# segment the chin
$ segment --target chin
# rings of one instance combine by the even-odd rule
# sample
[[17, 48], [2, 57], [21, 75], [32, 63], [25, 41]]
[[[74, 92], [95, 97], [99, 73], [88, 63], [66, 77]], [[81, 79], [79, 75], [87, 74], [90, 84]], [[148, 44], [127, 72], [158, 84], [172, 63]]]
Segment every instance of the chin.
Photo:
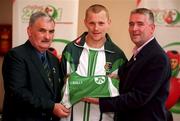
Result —
[[96, 41], [101, 41], [102, 39], [102, 37], [94, 37], [93, 39]]
[[132, 41], [135, 43], [139, 43], [141, 41], [137, 38], [133, 38]]
[[49, 50], [47, 49], [51, 46], [42, 46], [41, 48], [44, 50]]

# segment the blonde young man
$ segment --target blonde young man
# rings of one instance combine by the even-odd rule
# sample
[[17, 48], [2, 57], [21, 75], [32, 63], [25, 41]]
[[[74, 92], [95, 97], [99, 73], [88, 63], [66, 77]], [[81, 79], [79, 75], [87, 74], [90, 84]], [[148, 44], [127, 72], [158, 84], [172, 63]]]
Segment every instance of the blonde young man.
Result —
[[[64, 50], [62, 56], [62, 63], [61, 63], [63, 70], [64, 77], [72, 73], [72, 72], [76, 72], [78, 75], [83, 76], [83, 79], [81, 77], [77, 80], [80, 80], [77, 84], [82, 83], [81, 82], [81, 79], [84, 80], [88, 85], [83, 88], [77, 85], [77, 91], [72, 93], [76, 94], [79, 93], [78, 96], [90, 88], [91, 88], [90, 92], [86, 94], [88, 95], [96, 89], [91, 81], [95, 76], [101, 75], [106, 76], [112, 73], [117, 75], [117, 70], [125, 63], [127, 59], [121, 49], [118, 48], [112, 41], [110, 37], [107, 33], [109, 27], [111, 22], [108, 11], [103, 5], [96, 4], [89, 7], [86, 11], [85, 20], [84, 18], [84, 23], [87, 28], [88, 32], [84, 32], [81, 36], [72, 42], [67, 45]], [[71, 115], [67, 118], [62, 120], [65, 121], [113, 121], [114, 115], [113, 113], [101, 113], [99, 109], [99, 105], [96, 99], [89, 98], [85, 98], [71, 107]], [[109, 89], [106, 87], [105, 91]], [[86, 95], [83, 96], [86, 97]]]

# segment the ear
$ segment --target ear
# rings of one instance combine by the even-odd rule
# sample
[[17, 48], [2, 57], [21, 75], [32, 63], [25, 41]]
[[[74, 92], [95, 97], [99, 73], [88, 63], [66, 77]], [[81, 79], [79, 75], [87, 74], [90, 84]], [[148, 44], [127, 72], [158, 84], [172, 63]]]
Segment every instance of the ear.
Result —
[[84, 20], [84, 24], [87, 28], [87, 22], [85, 18]]
[[107, 24], [108, 30], [110, 28], [111, 24], [111, 19], [108, 19], [107, 22], [108, 26]]
[[111, 19], [109, 19], [108, 22], [109, 25], [111, 25]]
[[31, 27], [29, 25], [27, 28], [27, 32], [28, 36], [31, 36]]
[[150, 25], [152, 34], [154, 33], [155, 29], [155, 24], [152, 24]]
[[154, 32], [155, 29], [155, 24], [152, 24], [151, 27]]

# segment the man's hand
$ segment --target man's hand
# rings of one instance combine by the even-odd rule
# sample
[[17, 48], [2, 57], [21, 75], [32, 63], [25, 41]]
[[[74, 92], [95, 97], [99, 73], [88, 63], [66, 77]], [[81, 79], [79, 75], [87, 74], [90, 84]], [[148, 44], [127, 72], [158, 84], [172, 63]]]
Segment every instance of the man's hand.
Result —
[[97, 98], [84, 98], [80, 100], [82, 101], [95, 104], [99, 104], [99, 99]]
[[54, 109], [53, 110], [53, 114], [57, 116], [58, 117], [67, 117], [69, 115], [70, 111], [69, 109], [65, 108], [65, 106], [63, 106], [63, 105], [59, 103], [55, 103]]
[[106, 76], [108, 76], [108, 77], [119, 80], [120, 79], [118, 75], [113, 73], [110, 74]]

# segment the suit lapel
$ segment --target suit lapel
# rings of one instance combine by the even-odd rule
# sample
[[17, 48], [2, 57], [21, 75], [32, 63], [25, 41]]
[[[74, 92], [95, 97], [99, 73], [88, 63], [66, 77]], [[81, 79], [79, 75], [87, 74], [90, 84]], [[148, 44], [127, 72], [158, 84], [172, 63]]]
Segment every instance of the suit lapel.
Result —
[[[133, 77], [132, 76], [134, 76], [134, 71], [136, 70], [133, 69], [135, 65], [135, 61], [133, 57], [134, 56], [132, 56], [126, 65], [124, 69], [124, 73], [122, 74], [125, 74], [121, 77], [123, 78], [119, 77], [122, 79], [123, 87], [122, 85], [122, 90], [126, 90], [128, 86], [129, 88], [132, 82], [133, 84], [132, 80], [129, 79]], [[129, 76], [130, 74], [131, 76]]]
[[124, 85], [123, 87], [125, 88], [122, 88], [126, 90], [127, 87], [130, 87], [131, 89], [131, 85], [134, 83], [134, 79], [136, 75], [139, 71], [141, 68], [141, 67], [144, 63], [145, 61], [146, 63], [146, 59], [150, 57], [148, 56], [151, 56], [151, 52], [154, 51], [156, 51], [157, 42], [156, 39], [153, 39], [153, 40], [149, 42], [146, 46], [144, 46], [140, 52], [136, 55], [136, 60], [133, 59], [133, 55], [131, 58], [128, 62], [124, 71], [125, 71], [125, 75], [123, 79], [124, 80], [125, 80], [123, 85]]
[[27, 42], [26, 43], [27, 47], [27, 51], [29, 55], [28, 57], [31, 57], [28, 59], [31, 59], [31, 61], [34, 65], [35, 69], [36, 67], [38, 71], [39, 69], [40, 75], [43, 79], [48, 88], [51, 90], [52, 94], [54, 94], [54, 92], [52, 88], [50, 86], [49, 81], [47, 75], [47, 73], [46, 75], [42, 64], [41, 61], [38, 56], [35, 50], [32, 46], [29, 41]]
[[56, 83], [57, 81], [55, 80], [58, 80], [57, 75], [56, 77], [57, 73], [58, 73], [56, 68], [57, 68], [56, 62], [55, 62], [53, 57], [52, 56], [48, 51], [47, 54], [47, 55], [50, 66], [50, 69], [52, 73], [53, 81], [54, 86], [53, 87], [53, 91], [56, 93], [57, 90], [54, 89], [57, 89], [57, 84]]
[[127, 68], [131, 67], [134, 62], [134, 60], [133, 55], [130, 60], [128, 62], [126, 66], [126, 68]]

